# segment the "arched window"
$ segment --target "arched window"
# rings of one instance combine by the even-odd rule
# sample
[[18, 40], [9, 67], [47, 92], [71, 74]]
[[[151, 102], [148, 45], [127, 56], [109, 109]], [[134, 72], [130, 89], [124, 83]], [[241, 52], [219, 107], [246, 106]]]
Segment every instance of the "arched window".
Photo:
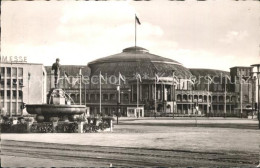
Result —
[[205, 94], [203, 99], [205, 103], [206, 101], [207, 103], [207, 96]]
[[185, 93], [183, 96], [183, 101], [187, 101], [188, 99], [188, 97]]
[[110, 94], [110, 100], [116, 100], [116, 98], [115, 94]]
[[179, 93], [177, 96], [177, 101], [181, 101], [181, 95]]
[[224, 97], [223, 96], [219, 96], [219, 102], [223, 102], [224, 101]]
[[213, 102], [217, 102], [217, 96], [213, 96], [213, 98], [212, 96]]

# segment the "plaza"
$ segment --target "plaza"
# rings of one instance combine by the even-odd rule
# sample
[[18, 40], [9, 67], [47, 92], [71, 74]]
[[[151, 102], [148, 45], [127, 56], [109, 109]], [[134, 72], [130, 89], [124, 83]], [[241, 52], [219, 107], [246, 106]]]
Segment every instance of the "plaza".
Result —
[[[62, 166], [65, 164], [68, 166], [80, 166], [107, 167], [111, 164], [114, 166], [178, 166], [182, 167], [193, 166], [202, 166], [213, 167], [217, 166], [238, 167], [255, 167], [259, 164], [260, 138], [257, 124], [257, 120], [250, 120], [233, 118], [229, 119], [219, 119], [215, 118], [209, 119], [198, 119], [196, 128], [194, 119], [189, 119], [177, 118], [174, 120], [167, 118], [159, 118], [155, 120], [151, 118], [140, 119], [132, 118], [122, 118], [119, 125], [114, 125], [114, 132], [85, 134], [54, 134], [4, 134], [1, 136], [2, 140], [2, 149], [1, 158], [3, 166], [39, 166], [44, 164], [46, 166]], [[14, 149], [19, 145], [18, 152], [14, 152]], [[237, 125], [243, 125], [239, 129]], [[66, 160], [69, 156], [70, 161]]]

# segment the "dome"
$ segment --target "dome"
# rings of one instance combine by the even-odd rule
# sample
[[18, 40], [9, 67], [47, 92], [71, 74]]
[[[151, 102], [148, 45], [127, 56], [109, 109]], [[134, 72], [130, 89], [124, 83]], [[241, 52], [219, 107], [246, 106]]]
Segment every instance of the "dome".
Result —
[[147, 49], [141, 47], [135, 46], [137, 47], [132, 47], [126, 48], [120, 53], [113, 55], [101, 58], [91, 62], [87, 65], [91, 68], [91, 75], [99, 74], [100, 71], [105, 74], [112, 75], [118, 75], [119, 72], [126, 76], [132, 76], [137, 73], [144, 74], [152, 76], [156, 73], [162, 76], [171, 76], [173, 69], [178, 75], [185, 76], [191, 76], [190, 70], [186, 68], [180, 63], [174, 60], [153, 54], [149, 53]]

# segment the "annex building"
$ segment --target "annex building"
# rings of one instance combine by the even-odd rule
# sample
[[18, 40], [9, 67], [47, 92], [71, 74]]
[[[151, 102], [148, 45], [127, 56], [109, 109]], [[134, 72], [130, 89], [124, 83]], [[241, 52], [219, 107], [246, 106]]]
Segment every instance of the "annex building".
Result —
[[25, 108], [24, 111], [21, 107], [22, 103], [29, 104], [39, 104], [46, 103], [46, 84], [47, 78], [45, 69], [42, 64], [23, 63], [15, 62], [1, 62], [0, 65], [0, 105], [1, 115], [14, 116], [18, 116], [27, 114]]

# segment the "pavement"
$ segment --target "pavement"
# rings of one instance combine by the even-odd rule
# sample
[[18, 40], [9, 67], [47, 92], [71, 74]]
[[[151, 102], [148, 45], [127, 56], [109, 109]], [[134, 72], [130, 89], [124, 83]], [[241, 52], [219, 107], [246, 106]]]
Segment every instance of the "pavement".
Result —
[[[159, 166], [161, 165], [166, 166], [201, 166], [209, 165], [214, 166], [218, 165], [239, 166], [255, 166], [258, 164], [260, 155], [260, 136], [258, 128], [258, 121], [245, 119], [203, 119], [197, 120], [197, 127], [192, 119], [169, 119], [159, 118], [155, 119], [149, 118], [142, 119], [120, 118], [119, 125], [114, 125], [114, 132], [99, 133], [71, 134], [64, 133], [36, 134], [1, 134], [2, 144], [2, 150], [1, 154], [2, 162], [7, 166], [11, 165], [18, 166], [12, 161], [14, 156], [21, 160], [27, 156], [32, 160], [25, 163], [32, 163], [34, 159], [38, 158], [40, 163], [42, 158], [47, 159], [52, 163], [59, 166], [59, 160], [56, 156], [51, 157], [47, 157], [53, 149], [49, 148], [54, 144], [54, 149], [58, 148], [59, 153], [68, 153], [69, 160], [77, 160], [77, 156], [72, 155], [64, 146], [71, 146], [79, 148], [86, 148], [87, 153], [83, 152], [84, 158], [77, 162], [77, 166], [92, 165], [96, 163], [102, 163], [94, 167], [107, 166], [111, 162], [115, 165], [150, 166], [153, 164]], [[111, 157], [117, 157], [122, 155], [121, 159], [109, 161], [105, 159]], [[162, 161], [154, 159], [154, 153], [159, 153]], [[124, 151], [132, 151], [131, 155], [132, 161], [127, 160], [130, 156]], [[89, 157], [99, 153], [101, 158]], [[113, 152], [109, 154], [109, 151], [114, 151], [119, 149], [118, 155]], [[46, 151], [39, 150], [42, 145], [46, 148]], [[16, 154], [15, 149], [21, 150], [20, 155]], [[30, 150], [26, 152], [26, 148], [21, 148], [27, 145]], [[67, 157], [63, 156], [59, 158], [68, 161]], [[35, 143], [40, 143], [35, 147], [29, 147]], [[39, 149], [38, 157], [34, 158], [35, 155]], [[137, 161], [138, 159], [145, 160], [146, 162]], [[214, 127], [214, 125], [220, 125], [223, 127]], [[56, 157], [57, 162], [51, 160]], [[169, 161], [176, 157], [174, 162]], [[238, 125], [244, 128], [237, 128]], [[22, 145], [17, 144], [17, 143], [25, 143]]]

